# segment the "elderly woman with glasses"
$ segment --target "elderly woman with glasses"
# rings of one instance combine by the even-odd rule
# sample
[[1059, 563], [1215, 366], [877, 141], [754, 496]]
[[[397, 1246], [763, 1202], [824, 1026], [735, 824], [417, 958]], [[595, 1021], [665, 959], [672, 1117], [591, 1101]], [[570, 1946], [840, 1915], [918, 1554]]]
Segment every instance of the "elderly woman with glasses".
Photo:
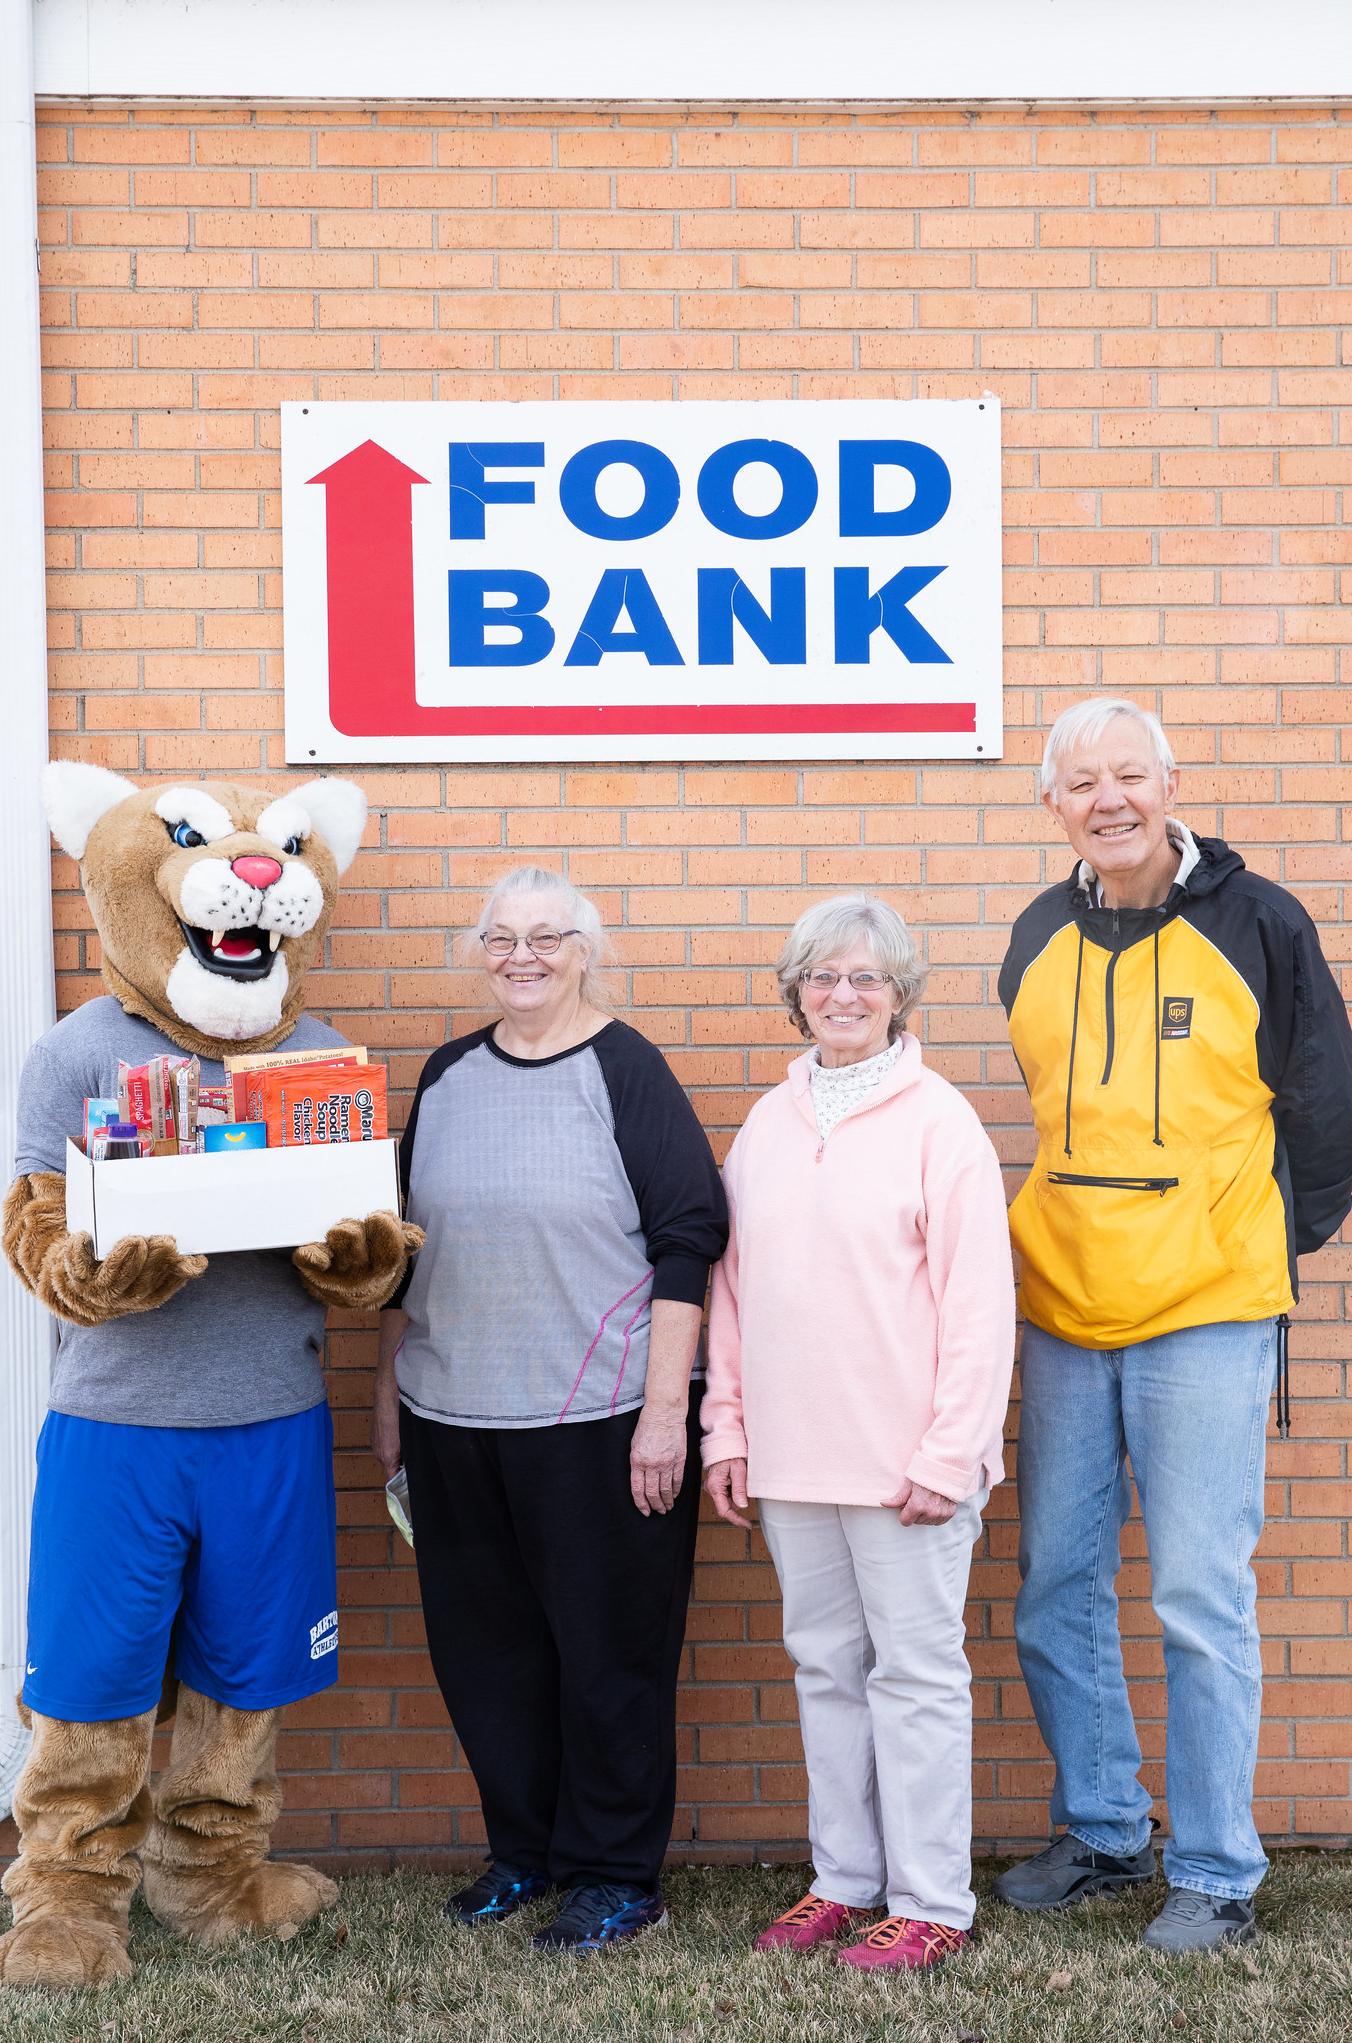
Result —
[[436, 1050], [423, 1070], [400, 1153], [406, 1204], [427, 1238], [403, 1292], [382, 1315], [373, 1448], [390, 1475], [404, 1459], [429, 1648], [439, 1685], [480, 1791], [491, 1863], [445, 1910], [459, 1924], [497, 1923], [551, 1889], [563, 1890], [560, 1912], [533, 1940], [542, 1949], [592, 1950], [666, 1919], [658, 1880], [675, 1804], [675, 1690], [692, 1569], [699, 1487], [682, 1478], [699, 1439], [690, 1389], [708, 1274], [726, 1242], [726, 1208], [712, 1154], [688, 1100], [657, 1048], [605, 1010], [599, 972], [605, 942], [595, 906], [557, 873], [522, 867], [493, 887], [473, 936], [497, 1020]]
[[841, 1961], [858, 1969], [930, 1967], [964, 1945], [975, 1908], [970, 1879], [971, 1706], [962, 1617], [971, 1555], [989, 1486], [1002, 1477], [1001, 1438], [1013, 1360], [1013, 1283], [999, 1162], [973, 1111], [954, 1088], [924, 1064], [918, 1039], [905, 1028], [925, 975], [904, 921], [888, 904], [857, 894], [815, 905], [797, 921], [777, 966], [783, 1000], [812, 1048], [751, 1111], [724, 1167], [732, 1234], [713, 1286], [703, 1449], [707, 1488], [720, 1517], [742, 1527], [753, 1496], [783, 1591], [785, 1643], [794, 1663], [809, 1786], [808, 1823], [816, 1876], [807, 1895], [759, 1937], [757, 1948], [802, 1952], [857, 1931]]

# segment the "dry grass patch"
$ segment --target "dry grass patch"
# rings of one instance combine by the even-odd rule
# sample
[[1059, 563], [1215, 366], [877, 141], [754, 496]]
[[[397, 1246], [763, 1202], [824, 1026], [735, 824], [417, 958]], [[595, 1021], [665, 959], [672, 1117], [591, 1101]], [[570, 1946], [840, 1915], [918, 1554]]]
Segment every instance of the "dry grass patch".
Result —
[[[1054, 1923], [983, 1905], [975, 1947], [931, 1978], [850, 1976], [826, 1959], [756, 1958], [747, 1949], [754, 1932], [802, 1891], [801, 1868], [681, 1868], [669, 1876], [672, 1927], [621, 1951], [580, 1959], [552, 1959], [532, 1952], [528, 1935], [549, 1916], [544, 1903], [499, 1929], [466, 1933], [442, 1921], [446, 1878], [414, 1873], [347, 1880], [338, 1909], [288, 1942], [204, 1955], [165, 1933], [139, 1905], [132, 1924], [136, 1979], [91, 1998], [0, 1992], [0, 2035], [6, 2043], [385, 2043], [596, 2043], [600, 2039], [652, 2039], [656, 2043], [1002, 2043], [1347, 2043], [1352, 2030], [1352, 1854], [1279, 1854], [1261, 1900], [1262, 1939], [1248, 1951], [1176, 1961], [1146, 1952], [1137, 1939], [1165, 1890], [1094, 1902]], [[981, 1867], [983, 1891], [999, 1867]]]

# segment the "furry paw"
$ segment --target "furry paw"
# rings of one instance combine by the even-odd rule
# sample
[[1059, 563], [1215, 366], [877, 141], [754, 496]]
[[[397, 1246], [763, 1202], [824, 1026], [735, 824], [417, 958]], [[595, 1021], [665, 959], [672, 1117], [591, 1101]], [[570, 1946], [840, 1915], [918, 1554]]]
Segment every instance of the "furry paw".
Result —
[[286, 1935], [337, 1903], [339, 1891], [335, 1882], [308, 1865], [265, 1860], [256, 1865], [242, 1883], [234, 1904], [244, 1928], [258, 1935]]
[[127, 1237], [116, 1243], [104, 1260], [96, 1260], [89, 1234], [67, 1234], [45, 1257], [42, 1273], [52, 1309], [91, 1325], [153, 1309], [167, 1302], [190, 1280], [204, 1273], [208, 1260], [202, 1255], [180, 1256], [172, 1236]]
[[58, 1173], [35, 1173], [15, 1180], [5, 1197], [2, 1234], [4, 1251], [23, 1283], [54, 1313], [86, 1328], [164, 1304], [190, 1279], [202, 1274], [207, 1265], [203, 1256], [180, 1256], [171, 1236], [128, 1238], [118, 1243], [102, 1262], [96, 1260], [89, 1235], [67, 1231], [65, 1219], [65, 1177]]
[[123, 1936], [107, 1924], [94, 1920], [48, 1914], [17, 1925], [0, 1938], [0, 1983], [10, 1987], [41, 1987], [63, 1989], [101, 1987], [132, 1976], [133, 1968]]
[[146, 1866], [145, 1894], [153, 1913], [169, 1927], [209, 1948], [226, 1945], [247, 1934], [288, 1938], [321, 1911], [331, 1908], [339, 1898], [337, 1884], [307, 1865], [263, 1859], [239, 1872], [224, 1869], [217, 1877], [201, 1869], [187, 1874]]
[[358, 1310], [375, 1309], [386, 1302], [402, 1279], [409, 1257], [423, 1245], [423, 1231], [390, 1212], [375, 1212], [362, 1219], [343, 1220], [330, 1229], [323, 1242], [303, 1244], [293, 1251], [292, 1259], [308, 1292], [320, 1303]]
[[147, 1237], [128, 1237], [116, 1243], [102, 1262], [94, 1264], [94, 1292], [119, 1314], [155, 1309], [175, 1294], [187, 1282], [205, 1273], [207, 1262], [205, 1255], [180, 1255], [174, 1239], [166, 1234]]

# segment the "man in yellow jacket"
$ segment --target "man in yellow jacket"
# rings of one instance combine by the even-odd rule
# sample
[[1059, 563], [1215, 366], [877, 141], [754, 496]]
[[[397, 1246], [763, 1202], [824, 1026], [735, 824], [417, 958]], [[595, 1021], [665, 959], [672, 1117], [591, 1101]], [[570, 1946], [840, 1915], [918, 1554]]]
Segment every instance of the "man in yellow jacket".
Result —
[[1144, 1939], [1161, 1950], [1208, 1949], [1257, 1935], [1252, 1898], [1267, 1868], [1250, 1810], [1262, 1693], [1251, 1557], [1261, 1529], [1267, 1408], [1275, 1373], [1283, 1425], [1285, 1316], [1296, 1298], [1295, 1261], [1333, 1236], [1352, 1204], [1352, 1028], [1308, 914], [1288, 891], [1252, 873], [1223, 841], [1196, 837], [1170, 815], [1179, 775], [1159, 721], [1129, 702], [1107, 698], [1067, 709], [1048, 734], [1042, 790], [1078, 858], [1070, 878], [1040, 894], [1015, 924], [999, 987], [1038, 1133], [1037, 1159], [1010, 1212], [1025, 1316], [1019, 1470], [1022, 1585], [1015, 1614], [1018, 1649], [1040, 1727], [1056, 1764], [1052, 1844], [999, 1879], [996, 1895], [1023, 1909], [1053, 1911], [1154, 1877], [1150, 1810], [1124, 1676], [1114, 1585], [1133, 1472], [1148, 1535], [1154, 1607], [1163, 1627], [1168, 1699], [1166, 1778], [1172, 1835], [1162, 1855], [1170, 1892]]

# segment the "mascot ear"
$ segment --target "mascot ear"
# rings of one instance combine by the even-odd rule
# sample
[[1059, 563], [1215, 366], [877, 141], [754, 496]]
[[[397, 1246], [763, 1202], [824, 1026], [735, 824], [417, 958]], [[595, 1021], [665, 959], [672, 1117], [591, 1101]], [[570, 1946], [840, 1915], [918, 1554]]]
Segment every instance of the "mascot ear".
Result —
[[134, 784], [107, 769], [77, 761], [49, 762], [40, 775], [41, 796], [50, 828], [61, 849], [77, 860], [82, 859], [93, 827], [106, 812], [139, 791]]
[[357, 851], [367, 816], [367, 799], [363, 791], [354, 784], [341, 778], [323, 777], [304, 784], [290, 791], [291, 797], [306, 808], [316, 829], [332, 853], [340, 875], [346, 871]]

